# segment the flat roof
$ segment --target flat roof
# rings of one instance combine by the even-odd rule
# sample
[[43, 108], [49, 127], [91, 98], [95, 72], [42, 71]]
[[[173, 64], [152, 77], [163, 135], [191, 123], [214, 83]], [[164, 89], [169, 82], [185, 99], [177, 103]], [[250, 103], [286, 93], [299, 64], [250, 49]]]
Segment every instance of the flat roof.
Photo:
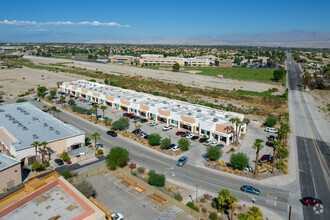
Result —
[[19, 161], [13, 158], [6, 155], [0, 153], [0, 171], [1, 171], [7, 168], [17, 164], [20, 163]]
[[61, 187], [57, 185], [39, 196], [29, 201], [18, 208], [12, 211], [5, 215], [0, 219], [41, 219], [50, 219], [53, 217], [60, 216], [59, 220], [60, 219], [72, 219], [85, 213], [87, 211], [73, 198]]
[[84, 132], [73, 126], [66, 124], [52, 116], [50, 113], [46, 113], [29, 103], [25, 102], [26, 103], [19, 103], [4, 105], [0, 106], [0, 126], [7, 130], [12, 136], [19, 141], [12, 143], [12, 144], [16, 150], [21, 150], [30, 147], [32, 143], [36, 141], [41, 142], [45, 141], [48, 142], [52, 142], [57, 140], [71, 137], [84, 134]]

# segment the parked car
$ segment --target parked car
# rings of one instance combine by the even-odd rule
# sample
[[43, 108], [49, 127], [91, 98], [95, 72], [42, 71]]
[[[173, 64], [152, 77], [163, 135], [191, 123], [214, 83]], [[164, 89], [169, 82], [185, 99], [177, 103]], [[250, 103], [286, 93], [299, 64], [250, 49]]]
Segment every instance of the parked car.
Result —
[[167, 131], [172, 129], [172, 126], [168, 125], [170, 126], [165, 126], [161, 129], [164, 131]]
[[176, 132], [177, 137], [178, 136], [184, 134], [186, 132], [181, 131], [177, 131], [179, 132]]
[[188, 133], [185, 137], [185, 138], [190, 139], [195, 135], [189, 134]]
[[87, 103], [88, 101], [84, 99], [85, 100], [82, 100], [83, 103]]
[[320, 200], [316, 198], [312, 197], [305, 197], [301, 200], [303, 204], [309, 206], [313, 206], [317, 204], [322, 204], [323, 206], [323, 202]]
[[199, 136], [194, 135], [196, 136], [191, 137], [192, 142], [193, 141], [199, 139]]
[[213, 146], [215, 146], [219, 143], [216, 141], [211, 141], [210, 145]]
[[274, 133], [278, 133], [278, 130], [274, 128], [270, 127], [266, 127], [265, 130], [267, 132]]
[[175, 144], [171, 144], [168, 149], [171, 149], [175, 147], [176, 145]]
[[266, 146], [273, 147], [274, 146], [272, 142], [271, 141], [267, 141], [266, 144]]
[[117, 133], [115, 131], [111, 130], [110, 130], [106, 132], [108, 133], [107, 134], [113, 137], [116, 137], [117, 135]]
[[202, 143], [203, 143], [209, 139], [205, 137], [201, 137], [203, 138], [200, 138], [199, 142]]
[[142, 138], [147, 139], [148, 139], [149, 135], [147, 135]]
[[148, 121], [148, 119], [142, 118], [140, 118], [140, 122], [143, 123], [149, 122]]
[[111, 220], [123, 220], [123, 215], [120, 213], [115, 213], [111, 214]]
[[245, 185], [240, 188], [241, 190], [241, 191], [250, 193], [258, 195], [260, 195], [260, 190], [253, 187], [251, 186]]
[[275, 140], [275, 136], [274, 135], [270, 135], [268, 138], [269, 141]]
[[181, 134], [181, 137], [187, 137], [185, 136], [190, 135], [190, 132], [183, 132], [185, 133]]
[[136, 129], [131, 132], [134, 134], [140, 135], [139, 134], [141, 131], [141, 129], [139, 128]]
[[212, 141], [210, 140], [206, 140], [203, 144], [203, 145], [208, 146], [210, 145]]
[[217, 144], [216, 147], [223, 148], [224, 146], [224, 144]]
[[159, 124], [157, 122], [153, 122], [148, 125], [152, 127], [154, 126], [157, 126]]
[[128, 113], [127, 117], [129, 117], [129, 118], [133, 116], [135, 114], [129, 113]]
[[63, 165], [65, 163], [60, 159], [55, 159], [54, 162], [59, 165]]
[[128, 117], [129, 113], [123, 113], [123, 117]]
[[98, 143], [97, 145], [96, 143], [96, 149], [101, 148], [103, 148], [103, 144]]
[[252, 168], [248, 163], [244, 169], [246, 172], [251, 172], [254, 170]]
[[141, 131], [140, 136], [144, 138], [144, 137], [150, 135], [148, 133]]
[[273, 156], [269, 155], [264, 155], [259, 159], [262, 161], [273, 162]]
[[178, 161], [176, 165], [180, 167], [181, 167], [188, 161], [188, 157], [184, 156], [182, 156]]
[[175, 152], [181, 149], [179, 146], [175, 146], [171, 149]]

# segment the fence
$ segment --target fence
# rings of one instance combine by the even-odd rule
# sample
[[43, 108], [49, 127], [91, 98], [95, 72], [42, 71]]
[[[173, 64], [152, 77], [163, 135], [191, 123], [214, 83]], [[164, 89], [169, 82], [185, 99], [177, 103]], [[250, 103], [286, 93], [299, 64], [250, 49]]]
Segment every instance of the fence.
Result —
[[80, 180], [87, 178], [87, 177], [96, 175], [104, 172], [108, 170], [109, 169], [105, 166], [101, 167], [87, 172], [82, 173], [76, 176], [74, 176], [69, 179], [72, 184], [73, 184]]

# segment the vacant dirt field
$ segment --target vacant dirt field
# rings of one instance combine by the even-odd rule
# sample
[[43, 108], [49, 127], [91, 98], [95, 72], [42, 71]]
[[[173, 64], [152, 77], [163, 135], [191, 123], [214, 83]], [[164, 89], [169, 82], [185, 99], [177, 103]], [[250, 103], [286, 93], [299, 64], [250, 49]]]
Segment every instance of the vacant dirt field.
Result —
[[228, 89], [230, 90], [237, 89], [259, 92], [266, 91], [271, 88], [277, 88], [280, 92], [284, 92], [285, 88], [274, 83], [266, 83], [260, 82], [229, 79], [222, 78], [211, 76], [198, 75], [186, 73], [180, 73], [163, 70], [157, 70], [142, 68], [128, 66], [124, 65], [110, 64], [104, 64], [91, 62], [77, 61], [62, 59], [28, 56], [23, 56], [35, 63], [45, 64], [56, 63], [68, 63], [67, 66], [72, 66], [94, 70], [101, 71], [105, 73], [119, 74], [144, 77], [157, 79], [162, 81], [176, 83], [180, 83], [187, 86], [198, 87], [202, 88], [209, 87], [223, 89]]

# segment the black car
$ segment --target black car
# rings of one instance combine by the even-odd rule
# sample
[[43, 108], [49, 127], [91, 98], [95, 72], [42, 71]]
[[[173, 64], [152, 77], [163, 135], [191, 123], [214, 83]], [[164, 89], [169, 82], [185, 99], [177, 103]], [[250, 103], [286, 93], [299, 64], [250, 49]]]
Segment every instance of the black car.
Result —
[[129, 117], [127, 116], [131, 113], [123, 113], [124, 118], [125, 117]]
[[175, 144], [171, 144], [168, 149], [171, 149], [176, 146]]
[[266, 144], [267, 146], [272, 147], [274, 146], [272, 142], [271, 141], [267, 141]]
[[209, 139], [205, 137], [201, 137], [203, 138], [200, 138], [199, 142], [202, 143], [206, 141], [207, 140]]
[[140, 121], [142, 123], [148, 122], [148, 120], [144, 118], [141, 118]]
[[271, 141], [275, 140], [275, 136], [274, 135], [270, 135], [268, 138], [269, 141]]
[[198, 136], [194, 136], [190, 139], [193, 141], [198, 139], [200, 137]]
[[117, 135], [118, 134], [114, 131], [111, 130], [107, 131], [107, 134], [113, 137], [116, 137]]
[[133, 134], [137, 134], [138, 135], [141, 131], [141, 129], [139, 128], [132, 131]]
[[144, 139], [148, 139], [149, 135], [145, 135], [144, 138]]
[[63, 165], [65, 163], [60, 159], [55, 159], [54, 162], [59, 165]]

